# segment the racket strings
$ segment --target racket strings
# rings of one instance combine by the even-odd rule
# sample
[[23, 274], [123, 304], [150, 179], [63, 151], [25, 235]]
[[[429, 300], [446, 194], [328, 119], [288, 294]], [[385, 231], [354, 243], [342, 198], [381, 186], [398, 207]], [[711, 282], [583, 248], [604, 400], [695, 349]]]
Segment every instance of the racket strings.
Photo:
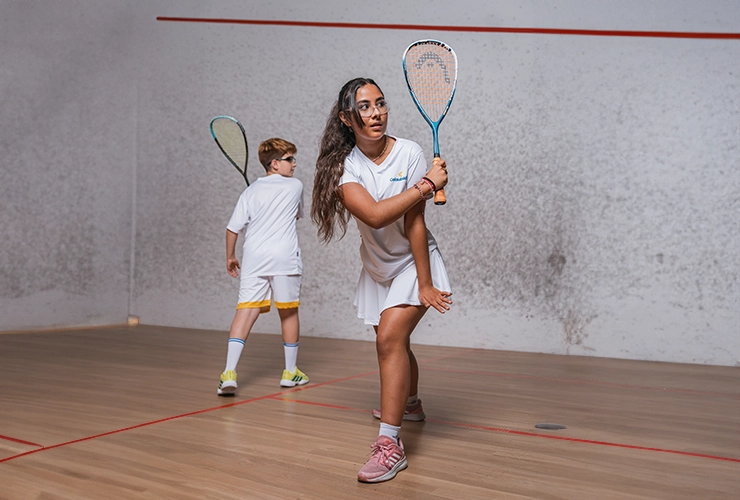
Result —
[[237, 123], [228, 119], [217, 119], [211, 124], [213, 136], [224, 153], [238, 168], [244, 169], [248, 155], [246, 141], [243, 132]]
[[435, 120], [444, 115], [449, 105], [450, 98], [454, 90], [456, 82], [457, 64], [455, 56], [448, 50], [443, 47], [432, 44], [426, 44], [412, 47], [406, 57], [406, 69], [409, 86], [416, 97], [420, 105], [431, 119]]

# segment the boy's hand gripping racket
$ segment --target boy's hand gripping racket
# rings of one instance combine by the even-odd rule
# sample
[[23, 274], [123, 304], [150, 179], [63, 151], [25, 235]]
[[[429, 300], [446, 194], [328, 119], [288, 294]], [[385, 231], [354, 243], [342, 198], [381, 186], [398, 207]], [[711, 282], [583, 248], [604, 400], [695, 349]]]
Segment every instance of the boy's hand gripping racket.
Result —
[[248, 157], [248, 148], [246, 136], [244, 129], [240, 122], [231, 116], [217, 116], [211, 120], [210, 127], [211, 133], [218, 146], [224, 155], [236, 169], [240, 172], [249, 187], [249, 183], [246, 172]]
[[[420, 40], [411, 44], [403, 54], [403, 69], [408, 88], [412, 98], [420, 112], [432, 129], [434, 148], [434, 157], [440, 157], [438, 139], [438, 127], [446, 115], [455, 93], [457, 77], [457, 57], [452, 48], [443, 42], [435, 40]], [[435, 204], [443, 205], [447, 202], [443, 189], [436, 191], [434, 199]]]

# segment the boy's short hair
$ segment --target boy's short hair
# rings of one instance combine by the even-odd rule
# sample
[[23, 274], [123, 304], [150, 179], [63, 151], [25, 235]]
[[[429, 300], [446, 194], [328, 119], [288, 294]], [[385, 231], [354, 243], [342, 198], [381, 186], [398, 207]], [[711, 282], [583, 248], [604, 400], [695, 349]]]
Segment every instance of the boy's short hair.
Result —
[[280, 158], [286, 154], [294, 154], [298, 151], [295, 145], [281, 138], [272, 138], [264, 141], [259, 145], [258, 156], [260, 162], [268, 173], [270, 169], [271, 160]]

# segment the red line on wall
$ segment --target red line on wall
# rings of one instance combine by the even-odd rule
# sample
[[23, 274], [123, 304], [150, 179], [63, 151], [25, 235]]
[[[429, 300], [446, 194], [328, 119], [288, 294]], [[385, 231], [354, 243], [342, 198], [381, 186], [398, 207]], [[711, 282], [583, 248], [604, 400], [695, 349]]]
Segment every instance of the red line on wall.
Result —
[[542, 28], [510, 27], [476, 26], [415, 25], [411, 24], [378, 24], [356, 23], [299, 21], [275, 20], [258, 20], [238, 19], [167, 17], [161, 16], [156, 18], [158, 21], [175, 22], [260, 25], [302, 27], [337, 28], [366, 29], [401, 30], [494, 33], [563, 35], [615, 37], [679, 38], [684, 39], [740, 39], [740, 33], [698, 32], [652, 31], [606, 30], [572, 29]]

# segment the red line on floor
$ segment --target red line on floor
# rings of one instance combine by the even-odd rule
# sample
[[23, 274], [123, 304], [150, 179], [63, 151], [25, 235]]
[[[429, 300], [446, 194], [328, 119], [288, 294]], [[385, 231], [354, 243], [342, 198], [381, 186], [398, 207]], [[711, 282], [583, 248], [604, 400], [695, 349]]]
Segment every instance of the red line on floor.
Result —
[[14, 438], [6, 436], [0, 435], [0, 439], [1, 439], [30, 446], [38, 447], [42, 447], [42, 445], [37, 444]]
[[[472, 424], [440, 420], [427, 417], [426, 422], [456, 427], [487, 431], [491, 432], [511, 434], [524, 436], [568, 441], [577, 443], [616, 447], [636, 450], [657, 452], [675, 454], [694, 457], [734, 462], [740, 463], [740, 459], [734, 458], [674, 450], [640, 446], [609, 442], [551, 435], [501, 428]], [[369, 413], [371, 410], [366, 410], [343, 406], [302, 400], [297, 400], [280, 397], [271, 397], [267, 399], [284, 401], [327, 408], [358, 412]]]
[[39, 448], [1, 459], [0, 463], [36, 453], [99, 438], [145, 427], [156, 424], [196, 415], [273, 398], [286, 394], [319, 387], [366, 376], [377, 373], [378, 370], [350, 376], [321, 383], [312, 384], [308, 386], [297, 387], [275, 393], [236, 402], [199, 410], [135, 425], [102, 433], [48, 446], [43, 446]]
[[[733, 399], [740, 399], [740, 394], [720, 393], [716, 392], [674, 388], [666, 388], [647, 386], [643, 386], [605, 382], [593, 381], [587, 381], [572, 379], [563, 379], [528, 375], [482, 371], [468, 370], [459, 370], [429, 367], [424, 366], [425, 370], [446, 372], [453, 373], [461, 373], [506, 378], [528, 379], [557, 382], [578, 385], [589, 385], [620, 388], [647, 390], [663, 392], [693, 394], [723, 397]], [[419, 361], [420, 365], [423, 365], [424, 361]]]
[[265, 398], [271, 398], [279, 395], [311, 389], [322, 386], [329, 385], [348, 380], [365, 377], [370, 375], [377, 374], [378, 370], [372, 371], [345, 377], [325, 382], [317, 383], [310, 383], [312, 384], [293, 388], [289, 390], [267, 396]]
[[700, 32], [654, 31], [608, 30], [578, 29], [538, 28], [512, 27], [472, 26], [419, 25], [409, 24], [381, 24], [302, 21], [232, 19], [218, 18], [194, 18], [158, 16], [157, 21], [198, 23], [237, 24], [253, 25], [305, 27], [367, 29], [408, 30], [497, 33], [563, 35], [615, 37], [679, 38], [684, 39], [740, 39], [740, 33]]
[[364, 413], [371, 413], [372, 410], [362, 409], [332, 404], [315, 402], [303, 400], [298, 400], [282, 397], [272, 397], [267, 399], [296, 403], [327, 408]]
[[636, 450], [657, 452], [675, 454], [687, 456], [740, 463], [740, 458], [734, 458], [674, 450], [649, 447], [583, 439], [560, 436], [541, 434], [524, 431], [518, 431], [509, 429], [492, 427], [474, 424], [470, 424], [438, 420], [426, 418], [426, 421], [434, 423], [466, 428], [502, 433], [567, 441], [578, 443], [617, 447]]
[[[293, 388], [275, 393], [236, 402], [177, 415], [135, 425], [49, 446], [42, 446], [24, 442], [22, 443], [40, 447], [36, 449], [1, 459], [0, 463], [36, 453], [132, 430], [156, 424], [196, 415], [264, 400], [278, 400], [342, 410], [366, 413], [370, 411], [337, 405], [285, 398], [285, 395], [376, 374], [379, 372], [376, 370], [329, 381]], [[430, 419], [426, 419], [429, 422], [451, 426], [533, 437], [537, 437], [589, 444], [618, 447], [637, 450], [667, 453], [740, 463], [740, 459], [664, 449], [565, 437], [471, 424]], [[467, 354], [467, 351], [422, 361], [419, 363], [426, 363]], [[540, 377], [504, 374], [494, 374], [498, 376], [510, 376], [520, 378], [542, 378]], [[492, 374], [489, 372], [474, 372], [470, 373], [479, 373]], [[12, 438], [6, 438], [13, 441], [23, 442]], [[434, 369], [425, 366], [425, 369]], [[582, 381], [569, 381], [579, 383]]]

